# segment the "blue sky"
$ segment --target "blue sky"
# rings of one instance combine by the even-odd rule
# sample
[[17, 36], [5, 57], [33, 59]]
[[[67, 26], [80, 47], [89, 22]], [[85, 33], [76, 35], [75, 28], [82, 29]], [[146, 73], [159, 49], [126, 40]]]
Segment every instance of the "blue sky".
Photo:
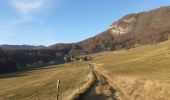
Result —
[[134, 13], [138, 12], [145, 11], [163, 6], [167, 6], [170, 5], [170, 0], [0, 0], [0, 44], [16, 44], [23, 45], [21, 44], [39, 45], [46, 45], [46, 46], [57, 43], [66, 43], [77, 42], [96, 35], [101, 32], [105, 30], [115, 21], [119, 19], [123, 16], [130, 13]]

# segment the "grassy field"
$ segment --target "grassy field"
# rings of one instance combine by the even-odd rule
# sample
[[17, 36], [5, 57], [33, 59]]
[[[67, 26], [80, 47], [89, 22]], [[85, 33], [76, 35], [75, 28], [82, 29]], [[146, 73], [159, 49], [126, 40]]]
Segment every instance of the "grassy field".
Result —
[[[91, 63], [97, 64], [95, 68], [98, 72], [106, 77], [117, 91], [116, 94], [118, 99], [123, 100], [168, 100], [170, 97], [170, 41], [166, 41], [158, 44], [142, 46], [128, 50], [123, 50], [119, 51], [109, 52], [100, 53], [92, 55], [94, 60]], [[85, 76], [87, 76], [89, 72], [87, 66], [89, 65], [86, 63], [76, 62], [74, 63], [70, 63], [61, 65], [51, 66], [44, 68], [36, 70], [24, 72], [0, 75], [0, 100], [31, 100], [29, 99], [36, 100], [52, 100], [56, 99], [56, 81], [61, 78], [60, 93], [60, 99], [67, 100], [66, 98], [78, 89], [79, 85], [81, 86], [86, 83]]]
[[78, 89], [79, 85], [80, 85], [84, 84], [86, 80], [85, 79], [84, 77], [88, 75], [88, 71], [87, 64], [85, 63], [71, 63], [67, 64], [54, 66], [50, 66], [47, 68], [36, 70], [19, 73], [15, 73], [9, 74], [0, 75], [0, 100], [46, 100], [55, 100], [56, 98], [56, 83], [59, 78], [61, 80], [60, 91], [60, 99], [62, 99], [64, 100], [64, 97], [68, 97], [73, 91]]
[[107, 52], [96, 54], [93, 55], [94, 59], [93, 63], [94, 62], [98, 64], [97, 70], [111, 80], [115, 88], [117, 88], [117, 94], [119, 97], [119, 99], [128, 100], [168, 100], [170, 97], [170, 41], [166, 41], [158, 44], [142, 46], [128, 50], [124, 50], [111, 52]]

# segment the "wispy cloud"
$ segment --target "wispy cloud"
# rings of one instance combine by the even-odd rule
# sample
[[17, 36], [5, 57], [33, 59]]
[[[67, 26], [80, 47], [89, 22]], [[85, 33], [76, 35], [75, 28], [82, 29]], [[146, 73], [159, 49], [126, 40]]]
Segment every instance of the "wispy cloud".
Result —
[[31, 13], [32, 13], [36, 11], [41, 10], [45, 4], [46, 0], [12, 0], [11, 5], [17, 9], [15, 10], [18, 10], [21, 14], [25, 16], [30, 17]]
[[[30, 18], [32, 19], [32, 17], [43, 15], [47, 15], [51, 13], [56, 10], [56, 7], [58, 7], [59, 4], [63, 1], [65, 0], [9, 0], [12, 7], [16, 9], [16, 11], [20, 13], [22, 16], [23, 17], [27, 19], [31, 19]], [[55, 9], [53, 9], [54, 7]]]
[[[31, 29], [34, 25], [38, 27], [40, 27], [32, 31], [28, 34], [34, 34], [40, 35], [40, 33], [44, 35], [45, 37], [41, 37], [43, 38], [47, 37], [50, 38], [48, 39], [53, 38], [47, 34], [53, 34], [53, 33], [52, 29], [47, 29], [43, 30], [44, 27], [45, 29], [46, 28], [45, 24], [44, 24], [46, 20], [49, 20], [48, 17], [51, 13], [52, 14], [63, 0], [6, 0], [6, 1], [4, 0], [5, 3], [4, 4], [10, 8], [11, 13], [10, 17], [8, 14], [7, 16], [9, 17], [4, 17], [4, 21], [2, 20], [0, 24], [0, 36], [1, 34], [0, 40], [0, 44], [7, 43], [9, 43], [9, 40], [12, 40], [19, 37], [22, 33], [24, 38], [25, 33], [24, 35], [25, 32], [29, 33], [28, 32], [24, 30], [28, 30]], [[5, 10], [1, 5], [0, 10]], [[5, 11], [1, 13], [6, 15]], [[42, 30], [40, 30], [41, 28], [42, 28]], [[22, 26], [22, 30], [21, 28]], [[21, 32], [23, 31], [23, 33]]]

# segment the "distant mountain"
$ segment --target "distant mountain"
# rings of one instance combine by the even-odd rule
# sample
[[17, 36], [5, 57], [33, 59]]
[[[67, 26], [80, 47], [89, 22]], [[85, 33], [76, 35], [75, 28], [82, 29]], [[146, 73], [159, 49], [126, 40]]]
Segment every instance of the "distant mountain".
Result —
[[40, 45], [40, 46], [26, 45], [0, 45], [0, 48], [5, 49], [38, 49], [47, 48], [44, 46]]
[[[107, 30], [95, 36], [85, 40], [76, 43], [64, 44], [65, 43], [59, 44], [55, 44], [47, 47], [43, 46], [20, 45], [0, 45], [0, 73], [14, 72], [21, 68], [22, 69], [32, 66], [32, 67], [37, 66], [41, 66], [59, 63], [64, 63], [63, 58], [65, 54], [71, 54], [75, 56], [77, 56], [81, 54], [89, 54], [101, 52], [106, 51], [110, 51], [124, 49], [128, 49], [141, 45], [149, 44], [153, 44], [167, 40], [169, 36], [170, 32], [170, 7], [162, 7], [157, 9], [145, 12], [134, 14], [130, 14], [113, 23]], [[7, 49], [9, 50], [4, 50]]]
[[115, 22], [104, 32], [103, 32], [96, 36], [77, 43], [71, 44], [56, 44], [48, 47], [48, 48], [53, 49], [69, 49], [71, 53], [75, 54], [90, 53], [94, 53], [104, 51], [113, 50], [117, 50], [125, 48], [127, 49], [141, 45], [148, 44], [152, 44], [167, 40], [170, 33], [170, 8], [168, 5], [167, 7], [163, 7], [153, 10], [145, 12], [130, 14], [125, 16], [116, 22]]

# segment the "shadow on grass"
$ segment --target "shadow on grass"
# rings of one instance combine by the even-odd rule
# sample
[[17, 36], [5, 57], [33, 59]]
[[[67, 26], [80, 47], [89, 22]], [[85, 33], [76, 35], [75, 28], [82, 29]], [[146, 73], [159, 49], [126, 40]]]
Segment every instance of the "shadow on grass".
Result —
[[0, 79], [13, 78], [17, 77], [21, 77], [30, 75], [34, 73], [33, 71], [43, 70], [47, 69], [51, 69], [59, 67], [63, 67], [61, 65], [63, 64], [59, 64], [57, 65], [52, 65], [44, 67], [33, 68], [21, 70], [17, 72], [8, 73], [4, 74], [0, 74]]
[[0, 75], [0, 79], [4, 79], [11, 78], [21, 77], [31, 75], [31, 72], [16, 72], [14, 73], [2, 74]]

